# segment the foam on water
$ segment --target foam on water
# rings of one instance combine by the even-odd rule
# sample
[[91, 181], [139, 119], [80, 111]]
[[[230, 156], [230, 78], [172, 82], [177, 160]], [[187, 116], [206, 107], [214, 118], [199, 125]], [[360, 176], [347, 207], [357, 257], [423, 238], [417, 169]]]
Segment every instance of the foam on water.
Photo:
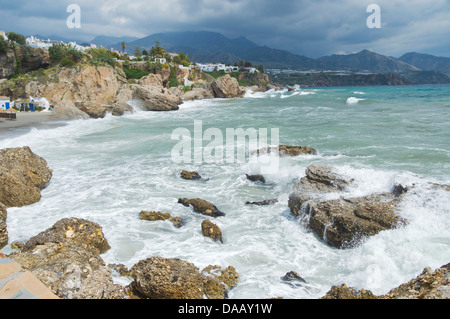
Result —
[[[136, 112], [120, 117], [108, 116], [104, 119], [72, 121], [54, 129], [38, 129], [7, 139], [0, 138], [0, 148], [28, 145], [37, 154], [45, 158], [54, 171], [51, 183], [43, 190], [41, 202], [21, 208], [9, 208], [7, 221], [10, 241], [25, 241], [65, 217], [85, 218], [100, 224], [111, 247], [102, 257], [108, 263], [122, 263], [130, 267], [140, 260], [151, 256], [174, 257], [190, 261], [200, 268], [210, 265], [234, 266], [240, 275], [240, 284], [230, 292], [230, 298], [317, 298], [322, 296], [334, 285], [345, 283], [356, 288], [366, 288], [379, 295], [415, 277], [426, 267], [436, 268], [450, 261], [450, 193], [434, 187], [430, 183], [450, 184], [449, 168], [442, 162], [449, 154], [444, 132], [441, 140], [437, 131], [432, 139], [420, 132], [398, 133], [393, 140], [386, 138], [398, 129], [418, 122], [412, 114], [401, 112], [403, 106], [397, 103], [396, 108], [409, 122], [390, 121], [389, 116], [379, 116], [378, 105], [350, 114], [335, 101], [338, 96], [347, 96], [355, 91], [329, 89], [305, 98], [299, 90], [290, 99], [272, 98], [291, 93], [283, 91], [250, 94], [245, 99], [195, 101], [183, 103], [177, 112]], [[414, 185], [399, 208], [399, 215], [409, 221], [404, 227], [382, 232], [352, 249], [340, 250], [328, 246], [290, 213], [288, 206], [289, 195], [312, 162], [335, 167], [339, 174], [355, 179], [344, 196], [362, 196], [377, 192], [388, 192], [395, 184]], [[259, 174], [263, 171], [262, 163], [201, 164], [172, 162], [170, 152], [176, 141], [171, 141], [171, 131], [178, 127], [193, 128], [193, 119], [203, 119], [205, 127], [280, 127], [280, 143], [315, 147], [320, 151], [318, 155], [279, 158], [279, 165], [265, 175], [267, 184], [250, 182], [244, 174]], [[202, 236], [200, 224], [205, 217], [176, 202], [181, 197], [206, 199], [214, 204], [227, 215], [213, 220], [222, 230], [225, 244], [220, 244]], [[151, 222], [139, 220], [140, 210], [158, 210], [182, 217], [188, 222], [181, 228], [176, 228], [168, 221]], [[298, 288], [279, 279], [290, 271], [296, 271], [308, 282]], [[365, 131], [377, 121], [384, 125], [378, 139], [355, 132], [361, 123]], [[196, 171], [210, 180], [186, 181], [179, 177], [182, 169]], [[420, 123], [424, 128], [435, 128], [448, 120], [445, 114], [439, 114], [433, 121]], [[267, 206], [244, 205], [248, 201], [258, 201], [277, 198], [277, 204]], [[384, 99], [378, 88], [363, 88], [368, 95], [373, 90]]]

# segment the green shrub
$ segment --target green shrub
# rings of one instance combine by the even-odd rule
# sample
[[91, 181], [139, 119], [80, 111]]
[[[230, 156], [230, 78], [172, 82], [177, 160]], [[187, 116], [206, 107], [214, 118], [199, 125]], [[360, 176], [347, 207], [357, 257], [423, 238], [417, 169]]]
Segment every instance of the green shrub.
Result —
[[127, 79], [139, 79], [149, 74], [149, 72], [144, 71], [140, 69], [132, 68], [125, 68], [124, 71], [127, 77]]
[[90, 64], [97, 66], [101, 65], [105, 65], [107, 64], [113, 67], [115, 67], [117, 62], [116, 63], [116, 59], [111, 51], [101, 47], [99, 48], [93, 48], [89, 50], [90, 56], [91, 54], [91, 58], [89, 61]]
[[6, 53], [8, 48], [8, 43], [7, 41], [2, 38], [4, 37], [0, 37], [0, 54]]
[[73, 61], [66, 57], [65, 57], [61, 60], [60, 65], [62, 67], [71, 67], [75, 65], [75, 63]]

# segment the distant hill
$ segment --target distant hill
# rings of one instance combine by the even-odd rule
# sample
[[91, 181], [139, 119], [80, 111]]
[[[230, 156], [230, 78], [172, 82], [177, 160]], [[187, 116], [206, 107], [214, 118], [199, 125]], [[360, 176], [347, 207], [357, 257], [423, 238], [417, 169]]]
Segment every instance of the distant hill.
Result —
[[413, 65], [418, 68], [425, 71], [439, 71], [444, 73], [450, 76], [450, 58], [444, 57], [438, 57], [431, 55], [418, 53], [414, 52], [410, 52], [403, 55], [397, 60]]
[[361, 71], [376, 73], [397, 73], [407, 71], [419, 71], [419, 68], [416, 67], [402, 61], [367, 50], [362, 50], [361, 52], [347, 55], [334, 55], [322, 57], [317, 59], [317, 68], [321, 70], [342, 70], [358, 72], [363, 72]]
[[138, 40], [138, 38], [125, 36], [126, 37], [113, 37], [101, 35], [99, 35], [89, 42], [98, 46], [102, 46], [109, 49], [110, 48], [116, 44], [124, 42], [131, 42], [137, 40]]

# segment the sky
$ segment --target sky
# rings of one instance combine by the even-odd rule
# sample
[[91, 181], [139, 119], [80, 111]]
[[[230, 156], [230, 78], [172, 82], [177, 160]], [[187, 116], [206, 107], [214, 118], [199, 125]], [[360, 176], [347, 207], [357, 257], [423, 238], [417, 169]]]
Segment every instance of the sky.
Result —
[[[385, 55], [397, 57], [412, 51], [442, 56], [450, 57], [450, 0], [256, 0], [94, 0], [0, 0], [0, 30], [17, 32], [27, 36], [37, 34], [49, 36], [53, 35], [76, 40], [80, 43], [92, 40], [96, 35], [144, 37], [155, 33], [179, 31], [209, 31], [218, 32], [230, 38], [245, 37], [258, 44], [314, 58], [332, 54], [350, 54], [366, 49]], [[79, 20], [74, 19], [73, 12], [67, 10], [70, 4], [78, 5], [80, 11]], [[368, 25], [368, 19], [372, 22], [379, 22], [379, 26], [371, 29]], [[373, 3], [380, 9], [368, 12], [367, 7]], [[67, 23], [68, 19], [72, 22], [79, 22], [79, 28], [73, 28], [73, 24]]]

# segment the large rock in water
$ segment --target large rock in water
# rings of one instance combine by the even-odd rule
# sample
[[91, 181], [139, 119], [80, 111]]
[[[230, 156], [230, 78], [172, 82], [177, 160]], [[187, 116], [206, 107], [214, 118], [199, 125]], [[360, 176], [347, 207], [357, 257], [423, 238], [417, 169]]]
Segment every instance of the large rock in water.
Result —
[[59, 221], [52, 227], [32, 238], [26, 243], [21, 251], [12, 253], [9, 257], [16, 261], [25, 269], [30, 271], [56, 294], [61, 298], [68, 299], [126, 299], [127, 295], [124, 287], [114, 284], [111, 273], [100, 256], [101, 253], [107, 250], [109, 246], [103, 234], [102, 229], [98, 224], [82, 219], [68, 218]]
[[178, 110], [179, 106], [182, 102], [181, 100], [169, 98], [168, 96], [164, 94], [163, 88], [160, 88], [156, 86], [148, 86], [144, 87], [134, 85], [133, 88], [134, 90], [133, 95], [133, 99], [139, 102], [139, 105], [142, 109], [150, 111], [167, 111]]
[[241, 89], [237, 80], [228, 74], [218, 78], [213, 82], [211, 84], [212, 89], [216, 98], [234, 98], [243, 97], [245, 94], [245, 90]]
[[44, 159], [33, 153], [28, 146], [20, 148], [12, 148], [0, 150], [0, 202], [4, 204], [8, 207], [19, 207], [32, 204], [38, 202], [41, 197], [40, 191], [50, 182], [52, 175], [52, 170], [48, 168], [47, 163]]
[[215, 205], [202, 199], [196, 198], [197, 199], [193, 199], [179, 198], [178, 203], [182, 204], [187, 207], [192, 206], [195, 212], [208, 216], [213, 217], [225, 216], [225, 213], [224, 213], [218, 209]]
[[134, 280], [130, 285], [134, 293], [145, 298], [154, 299], [204, 299], [205, 297], [209, 299], [223, 299], [227, 297], [227, 291], [232, 288], [237, 284], [239, 276], [233, 267], [229, 267], [223, 270], [220, 266], [209, 266], [201, 271], [193, 264], [189, 262], [175, 258], [169, 259], [161, 257], [151, 257], [140, 261], [130, 269], [130, 273]]
[[278, 153], [280, 157], [296, 156], [303, 155], [317, 155], [317, 150], [313, 148], [306, 146], [298, 146], [284, 145], [280, 145], [277, 147], [266, 147], [252, 152], [252, 155], [257, 155], [257, 156], [261, 155], [270, 154], [274, 152]]
[[7, 218], [7, 213], [6, 206], [1, 203], [0, 204], [0, 249], [7, 245], [8, 241], [8, 235], [6, 222]]
[[354, 198], [345, 198], [341, 196], [337, 199], [326, 199], [322, 197], [324, 194], [339, 193], [343, 191], [352, 183], [352, 179], [344, 177], [335, 172], [332, 168], [321, 165], [314, 164], [306, 169], [306, 174], [294, 188], [294, 192], [290, 194], [288, 204], [291, 211], [295, 216], [300, 217], [305, 224], [329, 245], [338, 248], [349, 248], [361, 242], [365, 237], [376, 235], [381, 231], [394, 228], [405, 223], [396, 213], [396, 208], [402, 197], [391, 193], [383, 193]]

